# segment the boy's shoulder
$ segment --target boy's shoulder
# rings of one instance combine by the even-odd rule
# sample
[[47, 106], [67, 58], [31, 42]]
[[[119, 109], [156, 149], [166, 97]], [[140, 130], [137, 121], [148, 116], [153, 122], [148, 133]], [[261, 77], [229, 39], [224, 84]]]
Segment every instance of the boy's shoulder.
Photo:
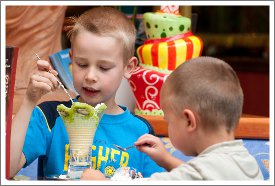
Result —
[[54, 109], [56, 110], [56, 107], [61, 104], [63, 104], [68, 107], [71, 107], [72, 104], [71, 101], [46, 101], [44, 102], [43, 102], [37, 105], [37, 107], [41, 108], [39, 109], [47, 110], [51, 110], [51, 112], [53, 108]]
[[59, 114], [57, 110], [57, 106], [61, 104], [65, 105], [67, 107], [71, 107], [71, 101], [45, 101], [47, 102], [43, 102], [36, 106], [40, 109], [44, 116], [47, 121], [48, 124], [51, 129], [52, 129], [55, 124], [55, 121], [58, 116], [59, 118]]
[[148, 129], [149, 132], [147, 133], [154, 135], [155, 135], [155, 132], [152, 126], [148, 120], [140, 116], [133, 113], [131, 113], [133, 117], [137, 119], [138, 120], [139, 120], [145, 124]]

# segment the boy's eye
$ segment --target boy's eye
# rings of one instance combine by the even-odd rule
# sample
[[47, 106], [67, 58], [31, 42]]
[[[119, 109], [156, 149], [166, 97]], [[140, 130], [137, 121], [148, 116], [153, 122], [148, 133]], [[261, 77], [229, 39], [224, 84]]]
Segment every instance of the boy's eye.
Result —
[[100, 68], [102, 71], [106, 71], [112, 68], [108, 67], [101, 66]]
[[83, 68], [87, 66], [87, 64], [80, 63], [76, 63], [79, 67]]

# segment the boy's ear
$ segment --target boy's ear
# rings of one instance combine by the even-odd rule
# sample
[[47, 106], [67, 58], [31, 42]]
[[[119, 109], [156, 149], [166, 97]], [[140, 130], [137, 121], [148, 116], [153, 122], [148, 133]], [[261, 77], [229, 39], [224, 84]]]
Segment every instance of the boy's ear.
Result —
[[196, 130], [197, 126], [197, 122], [194, 112], [189, 109], [184, 109], [183, 112], [183, 116], [185, 119], [187, 123], [187, 131], [191, 132], [195, 130]]
[[72, 61], [72, 49], [70, 49], [69, 52], [69, 56]]
[[138, 59], [136, 57], [132, 57], [128, 62], [126, 66], [125, 67], [125, 71], [124, 76], [127, 80], [128, 79], [131, 77], [133, 70], [135, 70], [135, 67], [136, 69], [138, 63]]

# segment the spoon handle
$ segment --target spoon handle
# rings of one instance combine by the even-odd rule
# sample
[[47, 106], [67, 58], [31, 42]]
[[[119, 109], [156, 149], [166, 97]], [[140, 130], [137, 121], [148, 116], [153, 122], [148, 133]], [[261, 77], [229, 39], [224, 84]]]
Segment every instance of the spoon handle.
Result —
[[127, 150], [136, 146], [132, 145], [132, 146], [126, 147], [125, 150]]

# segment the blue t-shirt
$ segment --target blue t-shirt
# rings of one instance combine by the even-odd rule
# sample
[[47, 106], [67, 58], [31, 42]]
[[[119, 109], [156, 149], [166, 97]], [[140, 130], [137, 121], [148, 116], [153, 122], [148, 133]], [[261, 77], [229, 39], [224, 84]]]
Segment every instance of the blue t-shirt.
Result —
[[[132, 145], [140, 136], [146, 133], [155, 134], [150, 124], [144, 119], [131, 113], [127, 108], [120, 106], [125, 111], [121, 114], [113, 115], [104, 114], [99, 124], [95, 134], [93, 142], [91, 159], [93, 168], [98, 169], [107, 176], [111, 177], [115, 170], [122, 166], [127, 166], [133, 168], [142, 173], [145, 178], [156, 172], [162, 172], [165, 170], [158, 166], [150, 157], [134, 148], [129, 149], [125, 152], [119, 150], [112, 145], [115, 144], [125, 147]], [[37, 106], [32, 113], [24, 143], [23, 152], [26, 158], [26, 163], [24, 167], [32, 163], [35, 159], [39, 157], [39, 165], [38, 176], [45, 177], [54, 176], [67, 173], [68, 169], [69, 153], [69, 141], [67, 132], [63, 122], [56, 109], [57, 105], [63, 104], [71, 108], [71, 102], [62, 102], [53, 101], [49, 102], [45, 102]]]

